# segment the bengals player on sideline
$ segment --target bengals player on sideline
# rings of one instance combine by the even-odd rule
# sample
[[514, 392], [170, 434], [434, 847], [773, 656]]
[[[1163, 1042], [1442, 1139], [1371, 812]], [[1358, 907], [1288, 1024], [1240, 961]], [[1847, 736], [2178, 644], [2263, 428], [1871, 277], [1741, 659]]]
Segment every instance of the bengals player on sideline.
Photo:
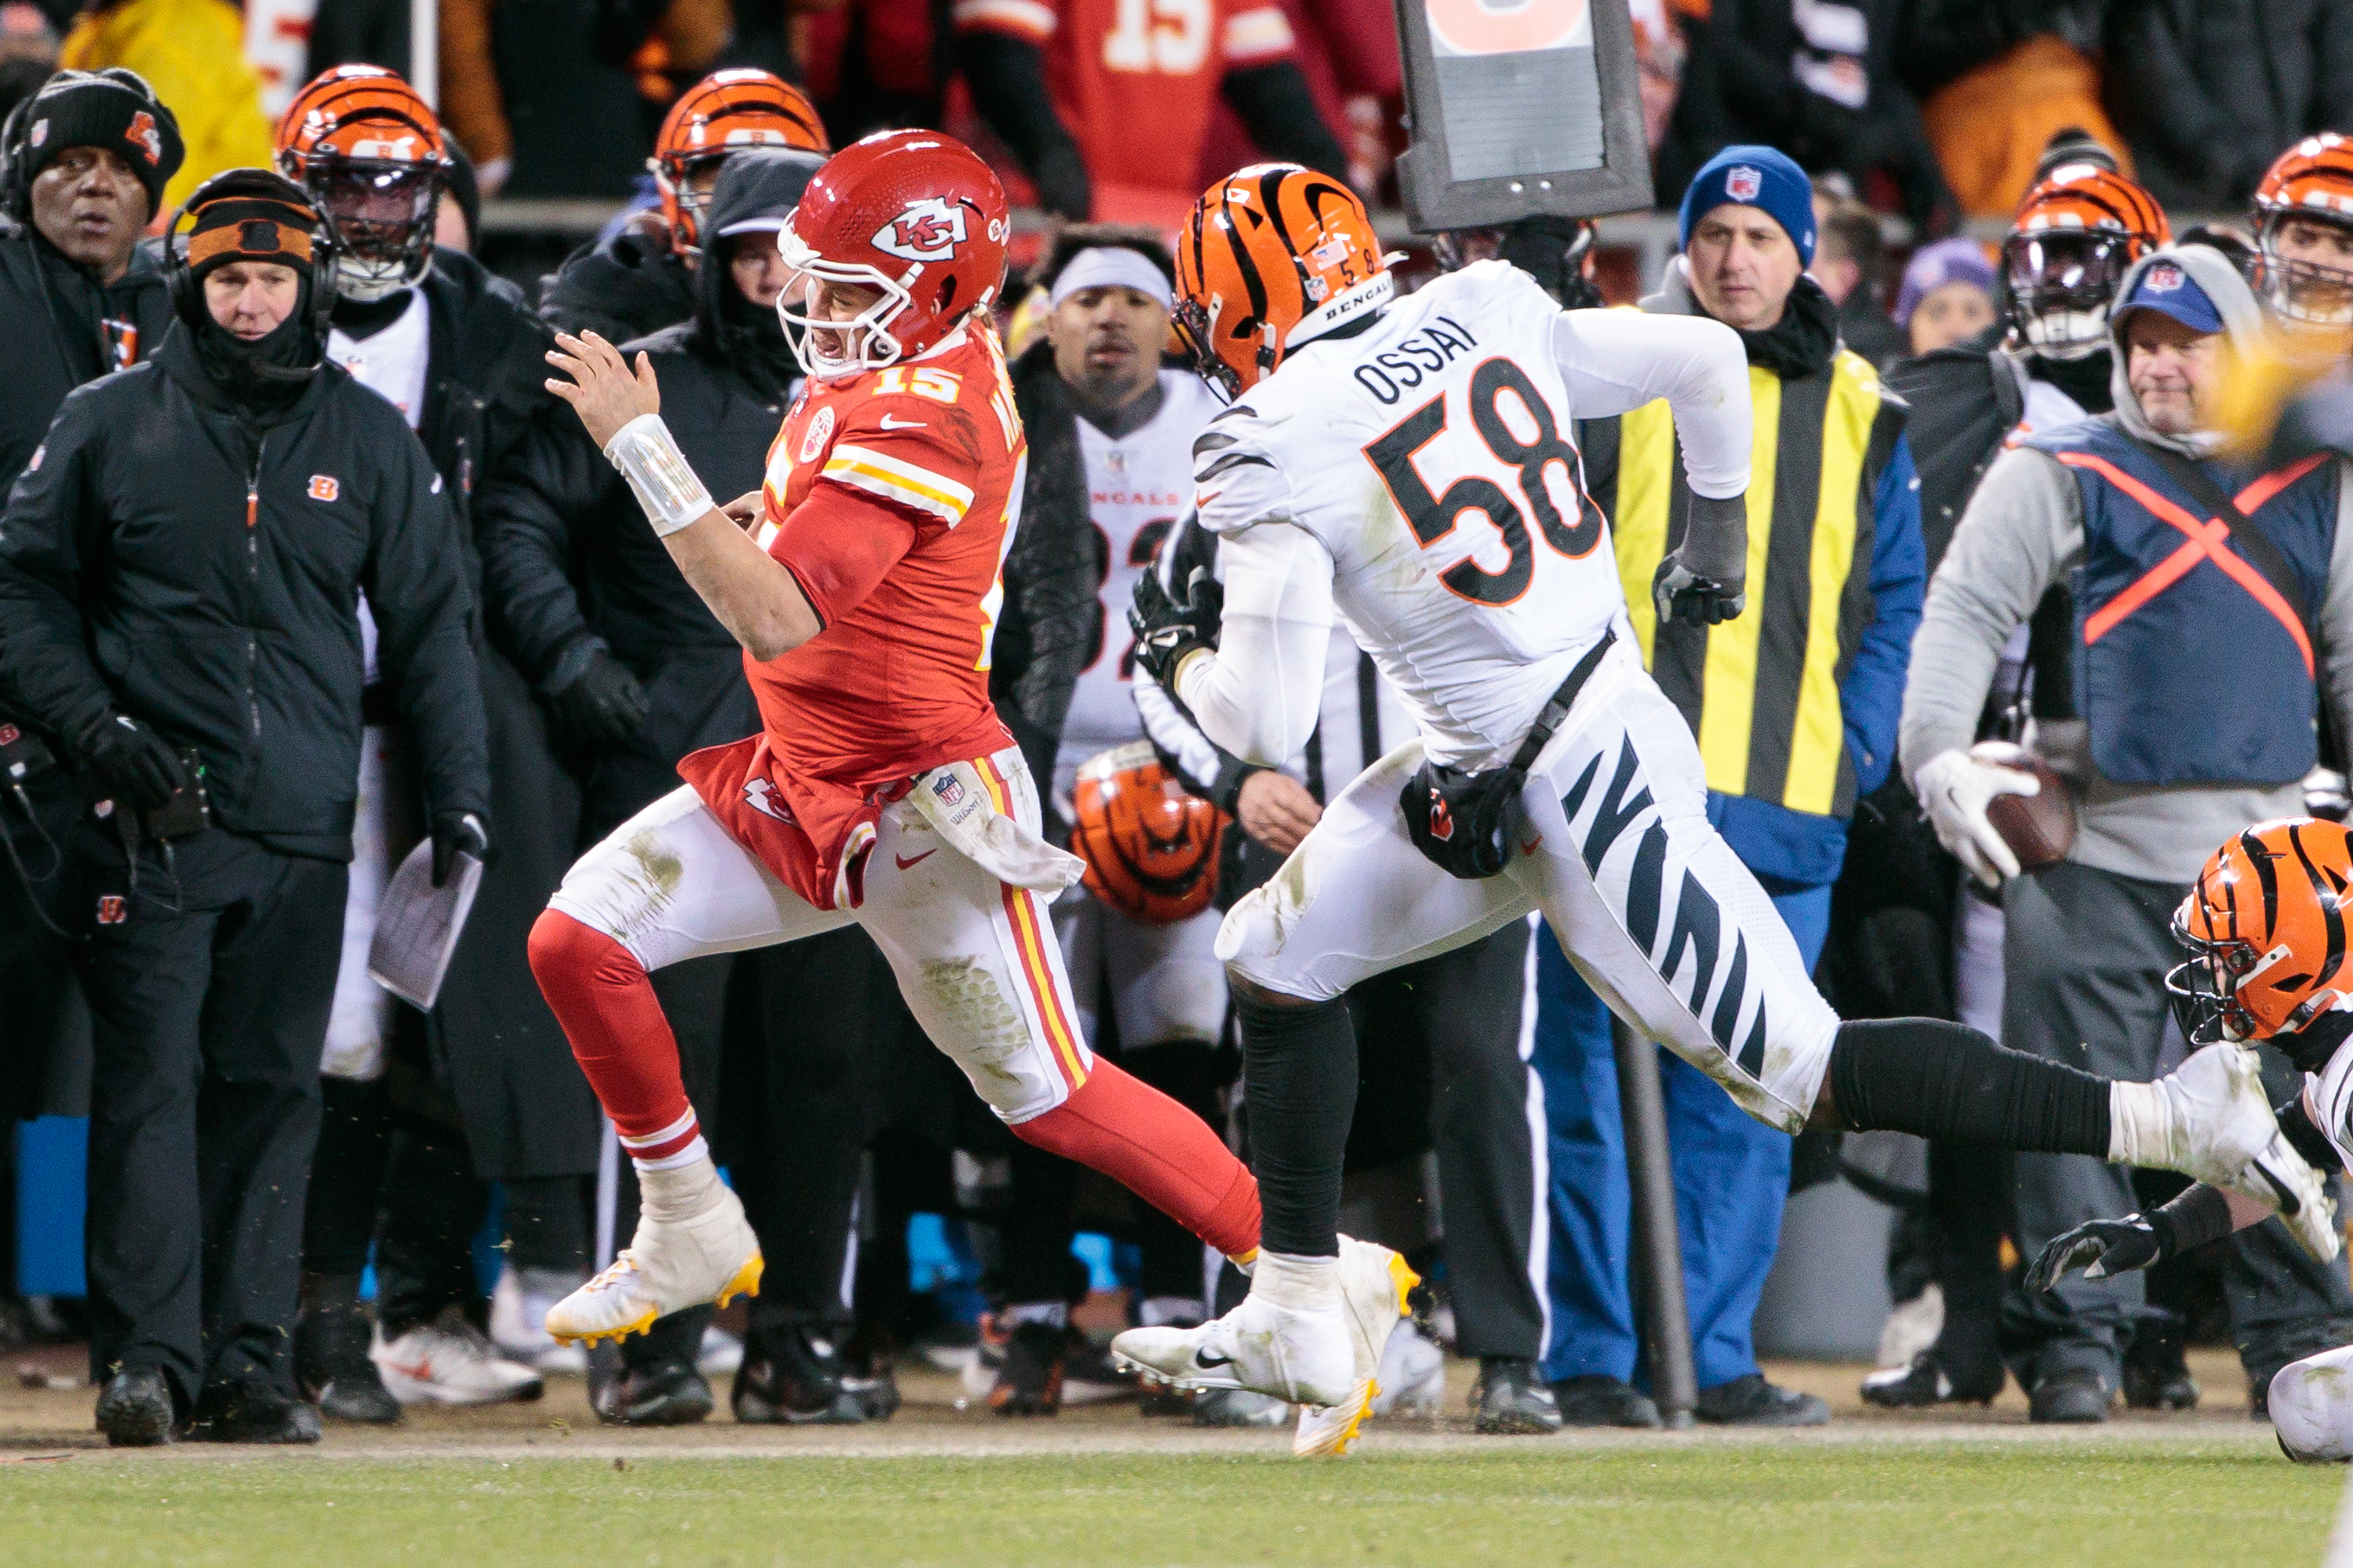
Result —
[[1576, 968], [1620, 1017], [1718, 1080], [1750, 1114], [1792, 1133], [1809, 1125], [1881, 1129], [2176, 1168], [2286, 1212], [2316, 1252], [2336, 1247], [2321, 1179], [2279, 1132], [2249, 1054], [2221, 1045], [2154, 1084], [2116, 1083], [2013, 1051], [1963, 1026], [1923, 1018], [1841, 1023], [1817, 992], [1766, 894], [1709, 825], [1696, 741], [1641, 665], [1602, 516], [1583, 491], [1574, 422], [1668, 399], [1694, 500], [1653, 583], [1657, 615], [1712, 625], [1741, 614], [1751, 572], [1745, 502], [1751, 437], [1746, 358], [1729, 328], [1697, 319], [1557, 309], [1532, 279], [1498, 261], [1465, 267], [1398, 300], [1365, 207], [1344, 186], [1296, 165], [1243, 169], [1204, 194], [1179, 241], [1177, 325], [1203, 372], [1237, 398], [1195, 444], [1198, 517], [1220, 541], [1223, 595], [1198, 573], [1180, 604], [1146, 574], [1133, 613], [1139, 665], [1181, 700], [1210, 739], [1249, 762], [1285, 761], [1314, 721], [1331, 625], [1338, 615], [1418, 715], [1423, 738], [1376, 763], [1334, 801], [1274, 879], [1233, 907], [1219, 935], [1241, 1021], [1250, 1133], [1264, 1201], [1263, 1247], [1244, 1303], [1198, 1330], [1133, 1328], [1113, 1340], [1115, 1354], [1178, 1387], [1235, 1387], [1335, 1408], [1370, 1384], [1364, 1334], [1353, 1332], [1335, 1228], [1358, 1068], [1345, 991], [1371, 975], [1449, 951], [1540, 910]]
[[2254, 280], [2259, 292], [2278, 318], [2294, 325], [2345, 331], [2353, 325], [2353, 142], [2336, 132], [2325, 132], [2304, 139], [2276, 158], [2257, 188], [2253, 203], [2259, 257]]
[[[2215, 1041], [2264, 1041], [2277, 1047], [2305, 1074], [2303, 1090], [2277, 1109], [2283, 1134], [2320, 1171], [2353, 1168], [2353, 962], [2347, 944], [2348, 888], [2353, 886], [2353, 837], [2338, 824], [2311, 817], [2254, 824], [2219, 847], [2173, 918], [2173, 932], [2189, 957], [2166, 978], [2177, 1017], [2193, 1047]], [[2049, 1290], [2074, 1268], [2094, 1280], [2142, 1268], [2269, 1217], [2270, 1210], [2236, 1194], [2199, 1184], [2149, 1214], [2087, 1223], [2048, 1242], [2025, 1278], [2029, 1289]], [[2353, 1460], [2353, 1345], [2306, 1357], [2276, 1372], [2262, 1400], [2285, 1453], [2298, 1460]]]
[[[898, 131], [870, 137], [834, 157], [814, 178], [778, 240], [798, 277], [777, 306], [811, 381], [780, 432], [762, 491], [719, 508], [663, 427], [650, 363], [630, 366], [602, 339], [560, 337], [551, 382], [630, 484], [683, 574], [744, 646], [764, 732], [685, 759], [686, 784], [623, 825], [577, 863], [532, 934], [532, 966], [638, 1171], [645, 1205], [633, 1243], [610, 1268], [548, 1313], [549, 1332], [567, 1341], [621, 1336], [680, 1308], [756, 1289], [763, 1261], [739, 1202], [718, 1180], [647, 973], [668, 963], [863, 924], [891, 961], [913, 1014], [1019, 1137], [1113, 1175], [1239, 1263], [1255, 1257], [1259, 1204], [1252, 1177], [1200, 1120], [1089, 1052], [1079, 1028], [1046, 903], [1079, 875], [1080, 862], [1041, 840], [1037, 791], [986, 689], [1000, 566], [1016, 524], [1027, 451], [988, 310], [1001, 283], [1009, 226], [1002, 189], [976, 156], [944, 134]], [[1388, 1288], [1393, 1253], [1355, 1247], [1360, 1271]]]

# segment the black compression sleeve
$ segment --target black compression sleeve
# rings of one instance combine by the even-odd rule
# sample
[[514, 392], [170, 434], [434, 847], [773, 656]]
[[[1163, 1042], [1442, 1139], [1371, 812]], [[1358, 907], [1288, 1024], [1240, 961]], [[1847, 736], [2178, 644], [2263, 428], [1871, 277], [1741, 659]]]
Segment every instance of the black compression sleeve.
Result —
[[1262, 1211], [1261, 1245], [1268, 1251], [1303, 1257], [1336, 1257], [1337, 1220], [1347, 1142], [1357, 1091], [1358, 1058], [1352, 1021], [1344, 1001], [1273, 1006], [1244, 994], [1236, 997], [1243, 1044], [1248, 1133]]
[[2075, 1152], [2106, 1158], [2111, 1136], [2108, 1081], [2091, 1074], [2002, 1047], [1978, 1031], [1958, 1024], [1925, 1018], [1841, 1023], [1831, 1056], [1829, 1074], [1834, 1107], [1847, 1130], [1894, 1130], [1927, 1137], [2036, 1152]]
[[1064, 217], [1082, 221], [1090, 215], [1091, 184], [1078, 145], [1056, 114], [1048, 84], [1043, 52], [1033, 43], [992, 31], [974, 30], [958, 34], [959, 62], [978, 114], [1008, 144], [1037, 187], [1040, 205]]
[[1311, 88], [1296, 61], [1283, 60], [1265, 65], [1229, 70], [1222, 81], [1222, 94], [1238, 113], [1253, 140], [1274, 158], [1296, 162], [1345, 181], [1346, 174], [1346, 154], [1316, 109]]
[[2165, 1257], [2171, 1257], [2230, 1235], [2235, 1227], [2228, 1201], [2221, 1190], [2199, 1183], [2147, 1216], [2162, 1247]]

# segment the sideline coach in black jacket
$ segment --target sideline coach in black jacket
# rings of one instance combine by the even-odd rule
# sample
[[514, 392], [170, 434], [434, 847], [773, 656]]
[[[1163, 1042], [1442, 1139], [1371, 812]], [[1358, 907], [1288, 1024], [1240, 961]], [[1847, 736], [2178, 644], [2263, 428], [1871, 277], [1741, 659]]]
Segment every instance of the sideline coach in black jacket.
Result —
[[[6, 344], [5, 374], [0, 374], [0, 496], [21, 473], [69, 391], [153, 352], [172, 317], [164, 272], [138, 243], [184, 153], [174, 115], [133, 73], [59, 71], [17, 108], [1, 148], [0, 344]], [[0, 998], [5, 998], [5, 1026], [0, 1030], [0, 1126], [44, 1109], [46, 1074], [65, 1057], [60, 1039], [75, 984], [68, 929], [79, 901], [71, 896], [59, 853], [84, 805], [74, 779], [56, 762], [57, 738], [24, 735], [24, 712], [0, 695], [0, 832], [14, 855], [0, 866]]]
[[61, 735], [95, 805], [73, 843], [91, 921], [85, 979], [95, 1019], [88, 1258], [99, 1423], [114, 1443], [162, 1442], [193, 1415], [195, 1436], [241, 1441], [315, 1441], [318, 1415], [293, 1396], [290, 1365], [305, 1187], [319, 1121], [318, 1069], [338, 961], [362, 729], [361, 591], [378, 622], [378, 663], [419, 737], [438, 872], [488, 846], [484, 722], [462, 547], [441, 479], [395, 408], [322, 359], [323, 309], [332, 277], [317, 213], [296, 186], [261, 171], [233, 171], [199, 187], [171, 326], [153, 360], [69, 395], [0, 519], [0, 674], [46, 728]]

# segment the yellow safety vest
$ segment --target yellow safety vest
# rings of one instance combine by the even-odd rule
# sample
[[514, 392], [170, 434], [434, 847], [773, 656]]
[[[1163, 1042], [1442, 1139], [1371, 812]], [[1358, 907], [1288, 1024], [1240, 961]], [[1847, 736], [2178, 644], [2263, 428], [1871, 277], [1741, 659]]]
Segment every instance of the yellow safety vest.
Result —
[[1670, 625], [1662, 637], [1651, 592], [1652, 575], [1668, 545], [1671, 511], [1678, 535], [1689, 500], [1668, 404], [1656, 400], [1616, 420], [1615, 463], [1607, 462], [1609, 421], [1588, 422], [1584, 440], [1606, 470], [1595, 497], [1609, 517], [1629, 610], [1647, 666], [1694, 727], [1711, 791], [1766, 800], [1801, 813], [1844, 816], [1852, 811], [1856, 780], [1846, 749], [1841, 686], [1875, 608], [1869, 586], [1876, 485], [1901, 426], [1870, 363], [1841, 349], [1826, 373], [1786, 382], [1766, 369], [1749, 369], [1755, 434], [1747, 502], [1747, 606], [1742, 616], [1711, 628]]

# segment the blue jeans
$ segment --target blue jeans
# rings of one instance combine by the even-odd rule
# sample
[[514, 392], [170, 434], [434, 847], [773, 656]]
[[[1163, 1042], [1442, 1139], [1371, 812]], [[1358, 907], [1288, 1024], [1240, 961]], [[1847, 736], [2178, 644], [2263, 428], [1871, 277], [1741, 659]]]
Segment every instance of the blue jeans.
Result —
[[[1540, 940], [1534, 1065], [1542, 1078], [1549, 1116], [1552, 1238], [1549, 1269], [1552, 1328], [1543, 1371], [1553, 1381], [1593, 1373], [1637, 1383], [1638, 1339], [1630, 1287], [1630, 1197], [1609, 1013], [1567, 962], [1555, 941]], [[1680, 1241], [1699, 1387], [1713, 1388], [1757, 1371], [1752, 1335], [1753, 1312], [1776, 1254], [1789, 1173], [1791, 1139], [1743, 1112], [1715, 1081], [1662, 1048], [1659, 1057], [1675, 1189]], [[1832, 889], [1822, 885], [1776, 895], [1774, 902], [1795, 936], [1809, 969], [1818, 962], [1828, 932]]]

